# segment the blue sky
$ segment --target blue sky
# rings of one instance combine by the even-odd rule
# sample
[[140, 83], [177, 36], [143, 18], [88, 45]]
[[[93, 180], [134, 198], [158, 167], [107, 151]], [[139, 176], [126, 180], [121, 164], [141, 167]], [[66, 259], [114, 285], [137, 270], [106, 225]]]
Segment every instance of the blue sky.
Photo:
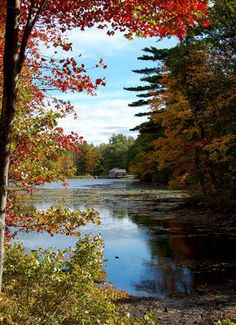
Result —
[[76, 108], [78, 119], [74, 120], [72, 116], [70, 116], [60, 122], [60, 124], [66, 132], [74, 131], [83, 136], [90, 143], [98, 144], [104, 142], [108, 142], [109, 137], [113, 134], [121, 133], [128, 135], [136, 136], [135, 132], [130, 132], [129, 129], [141, 123], [145, 118], [134, 117], [135, 113], [140, 111], [140, 108], [136, 108], [128, 107], [128, 103], [132, 102], [135, 98], [135, 93], [126, 91], [122, 88], [140, 84], [139, 75], [132, 72], [131, 70], [147, 66], [152, 66], [152, 63], [137, 60], [137, 57], [142, 55], [142, 50], [144, 47], [155, 46], [159, 48], [171, 47], [177, 44], [177, 39], [172, 38], [163, 40], [159, 42], [155, 39], [135, 39], [131, 41], [127, 40], [119, 33], [113, 36], [107, 36], [104, 30], [90, 29], [82, 32], [74, 30], [70, 33], [69, 38], [73, 43], [74, 51], [73, 55], [83, 55], [78, 59], [89, 67], [95, 66], [101, 56], [108, 67], [106, 70], [100, 69], [94, 69], [90, 70], [92, 77], [105, 77], [107, 83], [106, 87], [100, 87], [96, 96], [91, 96], [84, 94], [58, 94], [58, 98], [69, 99]]

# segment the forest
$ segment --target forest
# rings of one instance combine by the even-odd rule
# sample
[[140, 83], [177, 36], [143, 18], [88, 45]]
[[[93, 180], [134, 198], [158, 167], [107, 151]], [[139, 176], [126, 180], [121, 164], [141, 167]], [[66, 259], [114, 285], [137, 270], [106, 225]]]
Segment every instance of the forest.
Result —
[[159, 50], [153, 47], [143, 49], [144, 54], [137, 59], [152, 62], [153, 67], [141, 70], [134, 70], [135, 73], [141, 74], [141, 80], [145, 85], [127, 88], [127, 90], [137, 92], [138, 100], [130, 103], [131, 107], [145, 107], [145, 111], [139, 112], [138, 116], [148, 116], [148, 121], [136, 127], [139, 132], [138, 138], [135, 142], [135, 157], [130, 166], [131, 170], [143, 180], [159, 182], [164, 182], [175, 188], [190, 188], [194, 191], [199, 191], [210, 200], [211, 197], [217, 198], [219, 204], [228, 202], [229, 206], [235, 204], [236, 176], [235, 158], [236, 154], [235, 138], [236, 124], [235, 105], [236, 101], [235, 92], [236, 87], [235, 72], [235, 7], [233, 2], [216, 2], [212, 10], [211, 25], [206, 28], [197, 26], [190, 29], [184, 42], [174, 48]]
[[[217, 197], [220, 203], [227, 203], [234, 205], [236, 185], [236, 171], [235, 158], [236, 154], [235, 139], [236, 124], [235, 105], [236, 101], [235, 94], [235, 7], [230, 3], [219, 2], [212, 8], [211, 25], [207, 27], [196, 27], [189, 29], [187, 38], [175, 47], [170, 49], [144, 48], [143, 53], [138, 59], [150, 63], [152, 67], [133, 71], [141, 76], [142, 85], [124, 89], [136, 93], [137, 100], [129, 104], [130, 107], [139, 107], [144, 109], [135, 116], [146, 116], [148, 121], [133, 128], [140, 133], [136, 140], [120, 135], [115, 135], [109, 139], [109, 145], [103, 144], [96, 147], [87, 145], [85, 149], [85, 155], [80, 158], [83, 162], [78, 163], [78, 174], [105, 174], [113, 167], [126, 168], [137, 177], [144, 181], [168, 185], [174, 188], [189, 188], [208, 197]], [[84, 158], [87, 162], [84, 168]]]
[[[234, 0], [215, 0], [210, 2], [203, 0], [182, 0], [117, 1], [93, 0], [88, 2], [69, 0], [2, 0], [0, 4], [0, 133], [0, 325], [41, 325], [150, 324], [169, 324], [159, 322], [151, 309], [138, 316], [118, 303], [129, 298], [129, 294], [107, 283], [104, 268], [104, 242], [100, 236], [81, 235], [81, 229], [89, 223], [97, 225], [101, 223], [99, 213], [94, 208], [72, 209], [63, 201], [45, 209], [37, 209], [31, 206], [32, 197], [39, 186], [59, 181], [67, 188], [67, 180], [77, 176], [95, 176], [106, 175], [114, 167], [125, 169], [136, 178], [155, 187], [177, 190], [186, 190], [197, 200], [224, 213], [234, 211], [236, 204], [236, 90], [236, 5]], [[161, 50], [158, 46], [145, 47], [138, 59], [146, 62], [149, 67], [132, 71], [140, 76], [140, 85], [129, 87], [122, 85], [125, 91], [134, 93], [134, 101], [129, 104], [130, 108], [140, 106], [140, 112], [135, 116], [146, 117], [146, 121], [133, 129], [138, 132], [137, 138], [120, 134], [113, 134], [107, 144], [94, 145], [87, 143], [83, 136], [73, 131], [66, 133], [60, 126], [60, 120], [69, 115], [77, 115], [70, 101], [59, 99], [54, 93], [85, 93], [94, 95], [98, 89], [106, 85], [106, 80], [99, 75], [108, 67], [99, 57], [92, 68], [98, 74], [95, 78], [90, 76], [90, 69], [73, 55], [72, 44], [67, 36], [67, 32], [77, 29], [81, 31], [93, 27], [105, 30], [110, 37], [119, 31], [127, 38], [140, 37], [169, 38], [174, 36], [179, 39], [178, 46]], [[62, 250], [44, 249], [28, 249], [14, 239], [19, 232], [30, 233], [46, 233], [50, 236], [62, 235], [78, 239], [75, 247]], [[228, 320], [221, 315], [213, 323], [219, 325], [232, 325], [236, 319]], [[175, 324], [182, 324], [177, 316]], [[42, 48], [47, 50], [48, 54], [42, 53]]]

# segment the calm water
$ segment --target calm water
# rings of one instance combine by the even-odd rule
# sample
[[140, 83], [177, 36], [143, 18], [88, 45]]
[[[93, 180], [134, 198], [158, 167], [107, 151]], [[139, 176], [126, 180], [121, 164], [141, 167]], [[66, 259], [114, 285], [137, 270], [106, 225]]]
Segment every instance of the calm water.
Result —
[[[190, 294], [200, 285], [207, 283], [218, 283], [235, 270], [236, 252], [235, 248], [236, 236], [227, 237], [218, 230], [210, 234], [207, 229], [197, 227], [191, 228], [186, 224], [181, 223], [171, 217], [170, 212], [166, 212], [167, 208], [177, 206], [182, 199], [188, 195], [184, 192], [159, 190], [143, 185], [136, 181], [126, 180], [84, 179], [86, 180], [72, 179], [67, 189], [57, 183], [49, 184], [40, 189], [34, 194], [32, 204], [38, 209], [45, 209], [64, 199], [73, 209], [94, 208], [99, 211], [102, 224], [98, 226], [88, 224], [82, 229], [81, 233], [101, 234], [105, 244], [105, 257], [107, 261], [105, 268], [108, 280], [113, 282], [115, 286], [135, 295], [157, 296], [164, 298], [174, 294]], [[45, 248], [49, 247], [64, 248], [75, 245], [77, 239], [66, 236], [59, 235], [51, 237], [46, 234], [31, 233], [18, 235], [19, 240], [23, 242], [26, 247], [33, 248], [41, 247]]]

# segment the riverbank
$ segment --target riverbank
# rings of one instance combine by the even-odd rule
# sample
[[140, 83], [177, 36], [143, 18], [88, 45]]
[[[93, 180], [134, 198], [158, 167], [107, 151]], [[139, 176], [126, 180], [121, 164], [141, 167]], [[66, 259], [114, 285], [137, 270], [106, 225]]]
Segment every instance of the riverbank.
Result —
[[131, 297], [125, 301], [125, 300], [119, 302], [120, 305], [128, 310], [132, 317], [143, 317], [146, 313], [150, 313], [154, 315], [155, 320], [155, 324], [168, 325], [194, 325], [192, 324], [207, 325], [214, 324], [219, 320], [229, 320], [233, 323], [228, 323], [223, 325], [231, 325], [236, 324], [236, 301], [235, 292], [221, 293], [213, 291], [209, 293], [204, 293], [204, 292], [193, 295], [195, 296], [185, 298], [161, 300], [155, 298], [135, 297]]
[[[165, 299], [161, 299], [154, 297], [145, 297], [131, 296], [127, 299], [119, 302], [120, 305], [127, 309], [130, 314], [134, 317], [142, 317], [147, 313], [151, 312], [156, 317], [156, 324], [167, 325], [173, 325], [214, 324], [219, 320], [229, 320], [233, 323], [221, 323], [227, 325], [231, 325], [236, 324], [236, 284], [235, 261], [227, 261], [223, 263], [216, 260], [214, 264], [208, 262], [203, 260], [197, 266], [191, 259], [186, 257], [184, 263], [197, 272], [206, 274], [206, 282], [193, 289], [193, 292], [188, 295], [174, 294]], [[188, 229], [194, 229], [198, 233], [200, 231], [208, 236], [212, 233], [216, 236], [219, 234], [228, 237], [236, 235], [236, 215], [232, 213], [226, 213], [217, 210], [204, 208], [201, 203], [192, 207], [187, 207], [187, 204], [183, 203], [181, 205], [165, 210], [166, 217], [170, 225], [174, 222], [176, 227], [167, 229], [168, 233], [177, 234], [180, 227], [183, 236], [186, 236]], [[154, 226], [152, 231], [156, 231]], [[183, 263], [183, 258], [180, 262]]]

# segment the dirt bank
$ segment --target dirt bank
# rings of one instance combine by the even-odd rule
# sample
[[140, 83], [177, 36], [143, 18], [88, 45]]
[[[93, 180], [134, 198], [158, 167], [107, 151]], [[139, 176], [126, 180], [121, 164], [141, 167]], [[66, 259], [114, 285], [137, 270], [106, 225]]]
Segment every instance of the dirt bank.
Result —
[[137, 316], [141, 317], [148, 312], [155, 314], [156, 320], [156, 324], [167, 325], [186, 325], [199, 324], [203, 325], [208, 324], [213, 324], [220, 319], [229, 319], [234, 322], [236, 322], [236, 296], [230, 292], [224, 293], [209, 292], [208, 294], [196, 295], [186, 298], [170, 298], [164, 301], [155, 298], [131, 297], [127, 300], [119, 303], [126, 308], [133, 317]]

